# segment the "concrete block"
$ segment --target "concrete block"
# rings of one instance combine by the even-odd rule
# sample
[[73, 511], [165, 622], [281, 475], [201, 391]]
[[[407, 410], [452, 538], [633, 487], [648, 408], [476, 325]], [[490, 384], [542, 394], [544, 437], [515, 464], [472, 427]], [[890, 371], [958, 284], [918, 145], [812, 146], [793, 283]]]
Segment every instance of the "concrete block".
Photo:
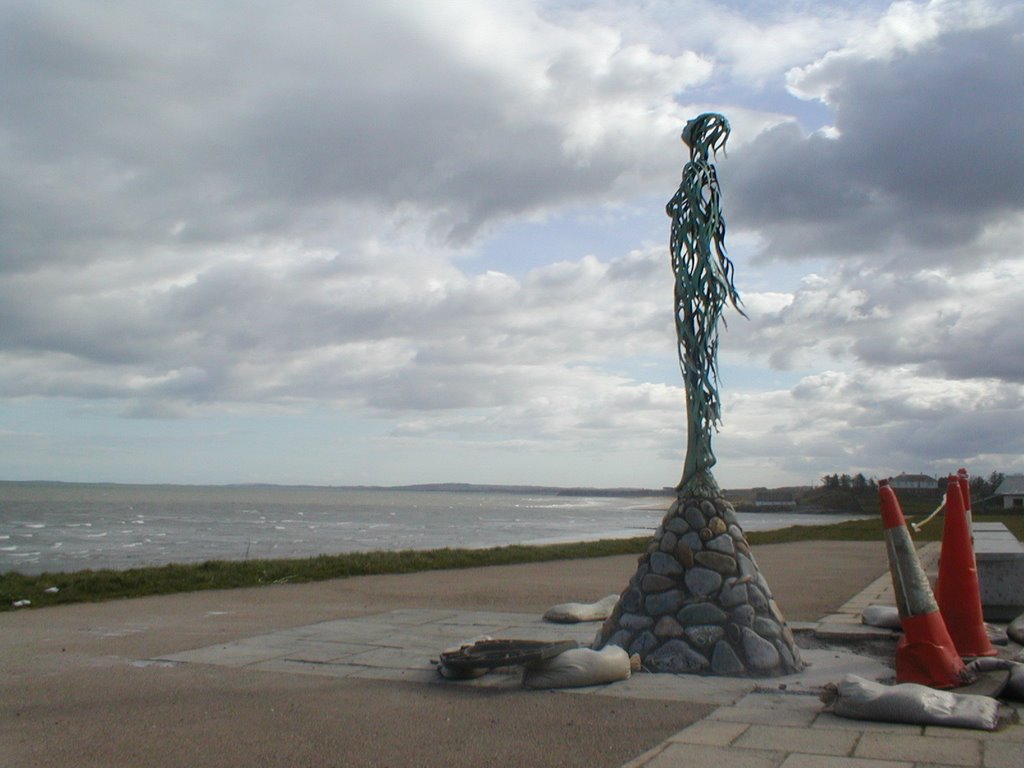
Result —
[[1011, 621], [1024, 611], [1024, 547], [1002, 523], [978, 523], [973, 526], [975, 556], [984, 617], [988, 621]]

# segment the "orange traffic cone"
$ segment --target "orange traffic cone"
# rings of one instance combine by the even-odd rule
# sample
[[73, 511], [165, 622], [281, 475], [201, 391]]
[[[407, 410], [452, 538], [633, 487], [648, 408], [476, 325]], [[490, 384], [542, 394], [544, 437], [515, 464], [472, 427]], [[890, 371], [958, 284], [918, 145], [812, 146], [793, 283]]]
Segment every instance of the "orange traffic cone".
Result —
[[939, 569], [939, 578], [942, 588], [938, 598], [938, 606], [958, 653], [962, 656], [989, 656], [998, 654], [988, 637], [984, 624], [976, 564], [958, 476], [950, 475], [948, 481], [945, 521]]
[[895, 650], [895, 662], [897, 683], [911, 682], [938, 688], [953, 688], [968, 682], [967, 672], [939, 612], [926, 575], [918, 558], [895, 493], [887, 481], [881, 481], [879, 490], [884, 535], [899, 615], [904, 633]]
[[973, 549], [973, 531], [972, 527], [973, 523], [973, 518], [970, 490], [969, 474], [965, 468], [959, 468], [957, 474], [958, 486], [961, 492], [962, 501], [963, 501], [968, 528], [969, 533], [971, 534], [972, 547]]

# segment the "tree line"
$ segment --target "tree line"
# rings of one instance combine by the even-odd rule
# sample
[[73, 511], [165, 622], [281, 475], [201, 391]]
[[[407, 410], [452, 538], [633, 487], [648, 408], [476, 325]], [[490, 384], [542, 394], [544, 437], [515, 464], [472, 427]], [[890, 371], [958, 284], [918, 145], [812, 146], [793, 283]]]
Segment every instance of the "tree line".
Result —
[[[879, 482], [873, 477], [866, 477], [862, 472], [854, 475], [834, 473], [830, 475], [824, 475], [821, 479], [821, 487], [830, 490], [845, 490], [858, 491], [877, 490]], [[970, 478], [971, 497], [980, 499], [992, 496], [1006, 476], [1001, 472], [993, 471], [987, 478], [976, 476]], [[948, 479], [940, 478], [935, 485], [937, 490], [945, 491]]]

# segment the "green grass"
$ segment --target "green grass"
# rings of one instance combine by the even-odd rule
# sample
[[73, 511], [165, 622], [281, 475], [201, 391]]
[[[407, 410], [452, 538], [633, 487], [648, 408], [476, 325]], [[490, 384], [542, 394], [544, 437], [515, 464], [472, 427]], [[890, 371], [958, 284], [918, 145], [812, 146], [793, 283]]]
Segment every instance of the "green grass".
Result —
[[[537, 546], [510, 546], [486, 549], [451, 549], [358, 553], [298, 559], [211, 561], [200, 564], [180, 564], [124, 570], [103, 570], [31, 575], [9, 572], [0, 574], [0, 611], [13, 610], [13, 601], [28, 599], [34, 608], [80, 602], [97, 602], [121, 598], [288, 583], [300, 583], [367, 575], [393, 574], [464, 568], [641, 553], [649, 542], [649, 536], [635, 538]], [[747, 533], [751, 545], [822, 540], [881, 541], [882, 529], [877, 517], [825, 525], [798, 526], [772, 531]], [[978, 514], [975, 520], [1003, 522], [1019, 540], [1024, 540], [1024, 515]], [[917, 538], [926, 542], [942, 539], [942, 516], [932, 521]], [[904, 510], [911, 522], [931, 511], [905, 505]], [[50, 594], [44, 590], [55, 587], [59, 591]]]

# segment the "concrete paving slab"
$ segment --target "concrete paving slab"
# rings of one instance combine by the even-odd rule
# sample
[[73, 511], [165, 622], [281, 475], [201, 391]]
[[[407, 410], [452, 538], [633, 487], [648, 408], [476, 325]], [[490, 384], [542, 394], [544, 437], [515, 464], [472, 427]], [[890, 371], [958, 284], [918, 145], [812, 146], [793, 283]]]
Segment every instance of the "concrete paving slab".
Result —
[[1024, 763], [1024, 747], [1019, 742], [1011, 741], [991, 741], [983, 743], [983, 765], [987, 768], [1020, 768]]
[[982, 765], [982, 744], [980, 740], [966, 736], [959, 738], [945, 738], [874, 732], [865, 732], [853, 752], [856, 757], [903, 760], [913, 762], [927, 762], [970, 767]]
[[805, 754], [790, 754], [779, 768], [924, 768], [911, 762], [842, 757]]
[[815, 719], [811, 725], [812, 728], [842, 729], [860, 731], [868, 730], [887, 733], [900, 733], [919, 736], [923, 734], [923, 727], [919, 725], [858, 720], [847, 718], [839, 717], [830, 712], [821, 712]]
[[643, 768], [721, 768], [725, 766], [732, 768], [777, 768], [786, 756], [786, 752], [772, 752], [756, 750], [738, 750], [732, 748], [704, 745], [669, 743], [662, 751], [646, 762], [637, 764]]
[[858, 733], [839, 729], [809, 729], [805, 727], [790, 727], [775, 725], [751, 725], [742, 735], [733, 742], [733, 746], [738, 748], [839, 756], [850, 755], [860, 736]]
[[746, 723], [713, 720], [705, 719], [695, 723], [669, 739], [670, 742], [674, 742], [690, 744], [700, 744], [712, 746], [728, 746], [751, 726]]

